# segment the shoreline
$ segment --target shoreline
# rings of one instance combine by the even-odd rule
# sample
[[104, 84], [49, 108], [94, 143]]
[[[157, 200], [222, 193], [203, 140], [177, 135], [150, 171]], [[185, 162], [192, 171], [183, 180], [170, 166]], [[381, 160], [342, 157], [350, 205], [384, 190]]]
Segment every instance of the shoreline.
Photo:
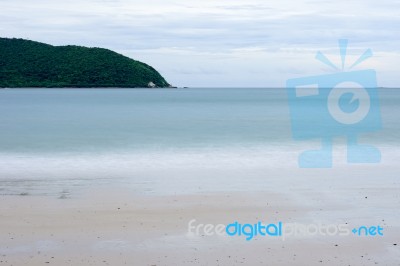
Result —
[[[188, 222], [194, 218], [199, 223], [209, 223], [213, 224], [228, 223], [236, 220], [246, 222], [261, 220], [268, 221], [279, 219], [286, 221], [311, 221], [317, 217], [312, 218], [308, 217], [314, 208], [292, 200], [278, 193], [242, 193], [228, 192], [197, 195], [143, 196], [132, 194], [130, 190], [121, 189], [92, 190], [82, 196], [75, 198], [57, 199], [39, 196], [35, 197], [2, 196], [0, 231], [1, 238], [0, 243], [0, 257], [9, 264], [17, 264], [42, 265], [47, 262], [55, 265], [86, 264], [95, 264], [123, 265], [128, 261], [140, 265], [234, 265], [238, 264], [253, 265], [262, 264], [285, 265], [292, 263], [300, 265], [324, 265], [341, 265], [345, 264], [370, 265], [376, 264], [393, 265], [398, 262], [396, 256], [398, 249], [393, 245], [398, 237], [398, 233], [384, 237], [371, 239], [348, 237], [297, 237], [285, 239], [257, 238], [249, 242], [240, 237], [200, 236], [188, 234]], [[324, 212], [330, 212], [336, 209], [332, 203]]]

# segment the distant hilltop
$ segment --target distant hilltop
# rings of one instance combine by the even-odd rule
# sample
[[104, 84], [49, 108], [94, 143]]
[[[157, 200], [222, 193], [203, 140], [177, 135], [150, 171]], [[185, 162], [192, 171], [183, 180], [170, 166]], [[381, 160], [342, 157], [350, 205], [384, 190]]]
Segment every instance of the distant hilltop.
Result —
[[126, 88], [145, 87], [172, 87], [154, 68], [146, 64], [132, 59], [107, 49], [99, 48], [90, 48], [78, 46], [54, 46], [29, 40], [19, 39], [0, 38], [0, 88], [9, 88], [46, 87], [50, 88], [99, 87], [122, 87]]

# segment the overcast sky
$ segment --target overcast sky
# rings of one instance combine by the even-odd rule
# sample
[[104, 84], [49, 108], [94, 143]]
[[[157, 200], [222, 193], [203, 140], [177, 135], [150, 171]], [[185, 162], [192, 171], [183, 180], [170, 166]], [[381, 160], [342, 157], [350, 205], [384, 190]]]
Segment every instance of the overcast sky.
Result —
[[292, 0], [267, 1], [257, 0], [185, 0], [179, 1], [155, 0], [0, 0], [0, 36], [24, 38], [56, 45], [72, 44], [108, 48], [153, 66], [171, 83], [178, 86], [189, 86], [284, 87], [287, 78], [332, 73], [331, 69], [314, 59], [316, 52], [321, 49], [334, 63], [339, 64], [340, 58], [337, 46], [337, 40], [343, 38], [349, 39], [349, 55], [347, 61], [349, 67], [366, 48], [372, 48], [374, 57], [359, 65], [355, 70], [374, 68], [378, 73], [379, 86], [400, 86], [400, 0], [346, 0], [342, 1]]

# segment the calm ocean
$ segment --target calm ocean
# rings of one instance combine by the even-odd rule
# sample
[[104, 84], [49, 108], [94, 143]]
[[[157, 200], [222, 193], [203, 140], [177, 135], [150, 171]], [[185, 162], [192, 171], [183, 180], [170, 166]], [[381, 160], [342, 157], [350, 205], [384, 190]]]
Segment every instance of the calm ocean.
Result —
[[[293, 141], [291, 134], [289, 107], [285, 89], [208, 88], [188, 89], [14, 89], [0, 90], [0, 194], [40, 193], [45, 194], [93, 184], [106, 184], [123, 180], [133, 186], [150, 191], [169, 189], [168, 182], [159, 180], [177, 178], [185, 180], [182, 169], [191, 169], [195, 175], [197, 169], [214, 173], [202, 175], [218, 180], [218, 171], [224, 175], [229, 171], [246, 171], [251, 177], [251, 169], [297, 169], [297, 156], [302, 150], [319, 146], [318, 139], [309, 142]], [[400, 154], [400, 91], [393, 89], [380, 89], [380, 96], [383, 127], [381, 131], [365, 135], [361, 140], [377, 146], [382, 152], [382, 164], [392, 164]], [[342, 165], [344, 154], [338, 149], [337, 165]], [[345, 143], [339, 139], [338, 148]], [[243, 188], [242, 184], [237, 184], [236, 189]]]

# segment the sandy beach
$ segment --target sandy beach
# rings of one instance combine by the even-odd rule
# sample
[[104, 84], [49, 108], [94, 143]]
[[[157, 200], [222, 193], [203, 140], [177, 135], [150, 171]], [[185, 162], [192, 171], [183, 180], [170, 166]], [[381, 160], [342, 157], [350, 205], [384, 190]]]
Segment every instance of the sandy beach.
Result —
[[393, 90], [383, 90], [382, 111], [384, 127], [382, 131], [359, 136], [360, 143], [378, 146], [382, 155], [381, 163], [361, 164], [348, 163], [346, 156], [346, 140], [342, 135], [333, 141], [332, 168], [299, 168], [298, 159], [302, 151], [321, 147], [321, 140], [293, 141], [291, 134], [290, 119], [285, 92], [280, 90], [252, 89], [137, 90], [39, 90], [34, 92], [30, 90], [5, 90], [0, 98], [2, 111], [0, 141], [0, 265], [166, 265], [305, 265], [400, 265], [400, 189], [398, 160], [400, 152], [398, 145], [399, 128], [398, 94]]
[[[0, 265], [208, 265], [399, 265], [399, 222], [389, 218], [379, 221], [386, 229], [384, 237], [332, 236], [299, 236], [286, 238], [258, 237], [248, 242], [243, 237], [196, 235], [188, 233], [188, 222], [196, 218], [196, 223], [227, 224], [235, 221], [250, 222], [259, 221], [312, 222], [319, 220], [332, 223], [357, 223], [360, 219], [371, 221], [371, 217], [382, 216], [370, 214], [364, 210], [360, 212], [351, 206], [344, 206], [335, 201], [333, 195], [307, 195], [308, 201], [296, 201], [283, 193], [263, 192], [244, 193], [240, 192], [208, 193], [194, 195], [171, 195], [161, 196], [137, 195], [128, 189], [121, 188], [89, 190], [79, 196], [50, 197], [36, 196], [1, 196], [0, 215]], [[378, 193], [369, 193], [369, 199], [356, 195], [355, 200], [361, 202], [367, 200], [371, 203], [381, 203], [394, 195], [388, 195], [390, 188]], [[319, 204], [310, 205], [308, 200], [324, 202], [324, 207], [320, 208]], [[365, 215], [370, 217], [358, 217], [361, 213]], [[353, 218], [347, 214], [356, 213]]]

